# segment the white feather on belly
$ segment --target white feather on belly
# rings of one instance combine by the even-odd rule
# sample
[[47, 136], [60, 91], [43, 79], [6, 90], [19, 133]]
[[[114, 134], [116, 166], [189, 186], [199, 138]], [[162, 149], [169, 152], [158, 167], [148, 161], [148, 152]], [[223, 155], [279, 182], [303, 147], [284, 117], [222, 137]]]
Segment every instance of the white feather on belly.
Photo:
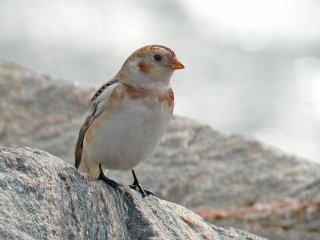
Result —
[[150, 108], [143, 100], [139, 99], [132, 101], [132, 99], [123, 99], [120, 104], [110, 115], [108, 111], [105, 111], [95, 120], [104, 119], [99, 122], [99, 126], [94, 129], [93, 136], [89, 144], [84, 140], [84, 150], [87, 157], [87, 161], [92, 161], [96, 163], [101, 163], [103, 167], [112, 170], [128, 170], [133, 168], [152, 154], [167, 128], [171, 115], [171, 110], [166, 102], [159, 102]]

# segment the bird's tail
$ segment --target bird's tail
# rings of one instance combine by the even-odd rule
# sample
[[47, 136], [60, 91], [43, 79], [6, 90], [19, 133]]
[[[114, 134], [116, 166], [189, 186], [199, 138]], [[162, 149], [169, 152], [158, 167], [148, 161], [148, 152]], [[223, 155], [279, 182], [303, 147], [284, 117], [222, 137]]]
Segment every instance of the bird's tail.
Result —
[[[97, 177], [98, 177], [100, 172], [99, 165], [99, 164], [87, 161], [88, 160], [84, 157], [82, 157], [80, 164], [78, 168], [79, 171], [85, 173], [87, 173], [92, 176]], [[104, 171], [105, 173], [105, 170]]]

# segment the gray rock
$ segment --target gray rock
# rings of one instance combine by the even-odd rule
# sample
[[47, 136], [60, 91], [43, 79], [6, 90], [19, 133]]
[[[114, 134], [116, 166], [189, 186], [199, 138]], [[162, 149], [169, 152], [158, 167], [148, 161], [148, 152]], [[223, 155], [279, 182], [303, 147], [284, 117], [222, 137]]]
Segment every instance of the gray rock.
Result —
[[82, 122], [82, 118], [84, 114], [91, 91], [82, 87], [78, 87], [63, 80], [51, 77], [14, 64], [2, 62], [0, 65], [0, 111], [1, 115], [0, 128], [0, 145], [16, 147], [21, 146], [32, 146], [40, 148], [71, 162], [72, 162], [72, 155], [78, 129]]
[[0, 153], [0, 186], [1, 190], [0, 201], [0, 239], [7, 239], [193, 239], [244, 239], [257, 240], [262, 238], [240, 230], [219, 228], [206, 223], [201, 217], [181, 206], [151, 196], [144, 198], [137, 192], [127, 187], [123, 186], [116, 190], [102, 182], [82, 176], [74, 167], [45, 152], [29, 148], [14, 149], [10, 148], [1, 148]]
[[[187, 118], [175, 116], [172, 120], [169, 129], [155, 153], [149, 160], [142, 163], [136, 170], [139, 180], [144, 187], [154, 192], [156, 196], [185, 206], [199, 212], [204, 213], [216, 210], [226, 212], [241, 211], [245, 208], [259, 209], [250, 215], [245, 214], [228, 217], [208, 217], [209, 220], [222, 226], [237, 226], [260, 235], [269, 236], [281, 239], [315, 239], [314, 235], [320, 235], [320, 216], [314, 212], [320, 211], [320, 182], [320, 164], [298, 157], [284, 153], [280, 150], [266, 145], [255, 140], [236, 135], [226, 135], [212, 129]], [[0, 122], [0, 145], [13, 147], [28, 146], [43, 149], [73, 164], [73, 151], [77, 136], [93, 89], [89, 89], [47, 76], [14, 64], [2, 63], [0, 67], [0, 110], [3, 121]], [[288, 200], [292, 202], [306, 201], [311, 204], [307, 206], [302, 205], [298, 212], [289, 208], [287, 212], [271, 212], [268, 216], [256, 206], [273, 206], [287, 202]], [[132, 182], [131, 172], [118, 172], [110, 171], [107, 175], [118, 181], [127, 184]]]

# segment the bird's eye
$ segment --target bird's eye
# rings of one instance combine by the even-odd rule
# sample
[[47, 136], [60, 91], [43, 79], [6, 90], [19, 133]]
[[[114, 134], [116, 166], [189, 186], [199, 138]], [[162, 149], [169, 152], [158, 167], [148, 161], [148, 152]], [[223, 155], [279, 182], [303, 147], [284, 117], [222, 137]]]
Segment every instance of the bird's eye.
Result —
[[161, 61], [162, 57], [159, 55], [154, 55], [154, 59], [158, 62]]

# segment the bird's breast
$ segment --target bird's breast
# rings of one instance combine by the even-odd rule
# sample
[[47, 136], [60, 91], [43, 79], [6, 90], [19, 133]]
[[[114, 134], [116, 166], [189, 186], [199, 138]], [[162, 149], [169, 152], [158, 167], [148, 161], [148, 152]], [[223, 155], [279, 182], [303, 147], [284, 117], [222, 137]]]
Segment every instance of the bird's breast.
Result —
[[109, 169], [128, 169], [132, 168], [147, 157], [152, 153], [166, 130], [172, 114], [173, 106], [173, 93], [171, 89], [161, 92], [146, 93], [136, 89], [124, 86], [123, 88], [116, 88], [105, 105], [105, 109], [93, 122], [89, 128], [88, 132], [85, 136], [85, 146], [92, 159], [97, 162], [102, 163]]

